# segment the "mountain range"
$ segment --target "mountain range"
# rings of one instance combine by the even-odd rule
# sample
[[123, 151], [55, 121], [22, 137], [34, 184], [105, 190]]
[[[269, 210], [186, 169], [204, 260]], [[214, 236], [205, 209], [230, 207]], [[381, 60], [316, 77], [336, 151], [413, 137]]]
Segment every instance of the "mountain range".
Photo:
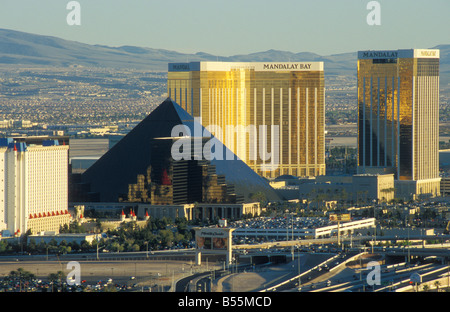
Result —
[[[286, 61], [324, 61], [325, 76], [339, 76], [356, 77], [356, 69], [357, 51], [324, 56], [309, 52], [296, 53], [285, 51], [271, 50], [243, 55], [236, 55], [227, 57], [214, 55], [203, 52], [188, 54], [174, 51], [133, 46], [112, 47], [103, 45], [92, 45], [50, 36], [40, 35], [5, 29], [0, 29], [0, 64], [66, 67], [74, 65], [79, 65], [87, 67], [103, 67], [123, 69], [127, 68], [154, 71], [167, 71], [169, 62], [204, 61], [250, 61], [254, 62], [263, 61], [267, 62]], [[440, 70], [441, 90], [450, 90], [450, 44], [443, 44], [433, 47], [423, 47], [440, 49]]]

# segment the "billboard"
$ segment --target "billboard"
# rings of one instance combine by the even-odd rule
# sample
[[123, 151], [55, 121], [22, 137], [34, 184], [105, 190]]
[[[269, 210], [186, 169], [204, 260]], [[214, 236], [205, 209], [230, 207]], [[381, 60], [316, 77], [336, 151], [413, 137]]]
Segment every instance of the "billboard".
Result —
[[201, 265], [201, 257], [202, 253], [207, 253], [211, 254], [224, 255], [226, 256], [226, 261], [229, 265], [232, 261], [232, 233], [234, 229], [230, 228], [224, 228], [216, 227], [214, 228], [195, 228], [196, 252], [195, 250], [196, 257], [196, 261], [197, 265]]
[[350, 214], [330, 214], [329, 216], [329, 220], [332, 221], [351, 221], [351, 217]]
[[196, 232], [196, 241], [197, 249], [210, 250], [227, 250], [230, 233], [229, 229], [211, 229], [205, 228]]

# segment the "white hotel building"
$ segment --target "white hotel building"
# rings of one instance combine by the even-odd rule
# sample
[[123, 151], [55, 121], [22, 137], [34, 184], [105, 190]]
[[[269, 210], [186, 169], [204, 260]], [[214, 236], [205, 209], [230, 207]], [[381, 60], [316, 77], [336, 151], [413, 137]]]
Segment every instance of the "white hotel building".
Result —
[[27, 138], [9, 139], [0, 139], [0, 230], [1, 234], [19, 235], [24, 234], [29, 230], [34, 234], [45, 231], [53, 231], [58, 233], [61, 225], [69, 223], [71, 219], [68, 209], [68, 145], [59, 145], [58, 140], [31, 140]]

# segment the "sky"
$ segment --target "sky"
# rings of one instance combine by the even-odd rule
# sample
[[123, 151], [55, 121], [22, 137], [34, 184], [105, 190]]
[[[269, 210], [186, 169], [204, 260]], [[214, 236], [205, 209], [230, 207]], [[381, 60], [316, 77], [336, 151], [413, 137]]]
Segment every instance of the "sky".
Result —
[[[266, 51], [271, 49], [295, 52], [310, 52], [327, 55], [372, 49], [394, 49], [429, 48], [442, 44], [450, 44], [450, 0], [378, 0], [379, 12], [373, 7], [367, 8], [370, 0], [168, 0], [77, 0], [80, 6], [79, 17], [80, 25], [68, 25], [67, 15], [75, 12], [67, 7], [69, 0], [0, 0], [0, 28], [9, 29], [57, 37], [84, 43], [117, 46], [127, 45], [171, 50], [186, 53], [204, 52], [220, 56], [228, 56]], [[367, 16], [379, 17], [380, 25], [368, 25]]]

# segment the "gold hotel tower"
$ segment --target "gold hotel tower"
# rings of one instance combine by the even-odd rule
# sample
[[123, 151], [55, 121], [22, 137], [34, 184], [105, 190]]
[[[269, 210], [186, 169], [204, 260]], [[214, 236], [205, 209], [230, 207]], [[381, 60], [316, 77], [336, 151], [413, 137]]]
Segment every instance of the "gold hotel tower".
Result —
[[396, 197], [404, 198], [422, 194], [440, 195], [439, 160], [439, 50], [421, 49], [410, 49], [408, 50], [380, 51], [358, 51], [358, 173], [393, 173], [395, 178]]
[[[324, 81], [323, 62], [190, 62], [188, 63], [170, 63], [168, 70], [168, 96], [180, 105], [194, 117], [200, 118], [202, 125], [207, 128], [243, 161], [259, 174], [267, 178], [273, 178], [281, 175], [314, 176], [325, 174], [324, 137], [325, 112], [324, 107]], [[217, 133], [216, 129], [220, 129], [222, 134]]]

